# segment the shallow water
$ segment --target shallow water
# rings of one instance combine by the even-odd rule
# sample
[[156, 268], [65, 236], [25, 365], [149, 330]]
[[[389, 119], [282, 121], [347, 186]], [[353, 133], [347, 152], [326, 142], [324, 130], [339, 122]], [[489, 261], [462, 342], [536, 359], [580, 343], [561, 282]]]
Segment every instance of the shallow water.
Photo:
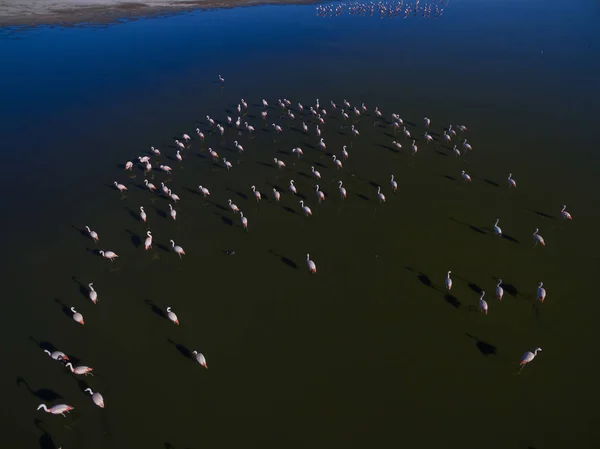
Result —
[[[482, 2], [452, 0], [440, 18], [316, 17], [314, 6], [270, 6], [195, 13], [94, 28], [43, 28], [20, 32], [3, 30], [0, 48], [4, 63], [0, 116], [4, 173], [4, 339], [4, 441], [9, 447], [44, 448], [353, 447], [403, 445], [462, 448], [587, 448], [596, 443], [593, 345], [594, 315], [599, 311], [591, 280], [599, 265], [597, 241], [591, 237], [598, 224], [598, 198], [591, 190], [600, 171], [596, 152], [600, 62], [597, 2], [583, 1], [567, 9], [562, 2]], [[301, 116], [311, 127], [307, 136], [279, 115], [278, 97], [305, 104], [366, 103], [370, 113], [346, 122], [335, 112], [322, 127], [327, 153], [319, 152], [311, 116]], [[174, 174], [151, 173], [154, 183], [165, 181], [181, 198], [176, 223], [167, 217], [169, 201], [142, 188], [143, 171], [123, 172], [123, 163], [149, 151], [150, 144], [161, 149]], [[228, 128], [223, 142], [215, 133], [203, 144], [194, 138], [181, 163], [174, 160], [173, 139], [198, 127], [207, 132], [206, 116], [236, 118], [240, 97], [250, 103], [244, 117], [256, 128], [253, 139]], [[438, 138], [446, 125], [466, 123], [473, 152], [457, 160]], [[95, 369], [95, 376], [77, 380], [42, 352], [50, 344]], [[399, 113], [418, 142], [418, 155], [410, 156], [410, 142], [388, 127], [392, 112]], [[42, 401], [76, 406], [67, 419], [34, 411]], [[306, 219], [286, 188], [292, 178], [314, 213]], [[327, 201], [317, 205], [310, 165], [320, 170]], [[268, 121], [282, 124], [281, 136], [262, 126], [260, 99], [269, 100]], [[226, 207], [230, 197], [250, 220], [247, 234]], [[539, 345], [544, 350], [517, 376], [519, 356]], [[209, 159], [208, 145], [233, 162], [230, 173]], [[81, 380], [105, 396], [106, 410], [95, 408]], [[339, 154], [345, 144], [351, 157], [336, 171], [328, 154]], [[177, 327], [155, 312], [171, 305], [182, 323]], [[207, 355], [208, 371], [185, 356], [194, 348]], [[62, 311], [74, 305], [87, 320], [82, 328]], [[435, 143], [424, 143], [423, 116], [431, 117]], [[486, 290], [490, 311], [486, 317], [477, 311], [480, 288]], [[543, 305], [535, 303], [536, 284], [543, 280], [549, 296]], [[532, 231], [538, 226], [548, 245], [533, 249]], [[100, 301], [93, 306], [83, 286], [93, 281]], [[112, 264], [94, 253], [109, 248], [121, 256]], [[154, 248], [146, 253], [142, 245], [147, 227], [154, 233]], [[492, 296], [499, 276], [507, 292], [501, 303]], [[187, 253], [181, 261], [167, 247], [173, 238]], [[81, 230], [86, 224], [101, 235], [97, 246]], [[310, 277], [304, 261], [309, 251], [319, 273]], [[452, 297], [444, 294], [444, 276], [453, 271]], [[495, 238], [491, 229], [497, 216], [507, 238]], [[148, 227], [136, 218], [139, 205], [147, 207]], [[564, 203], [575, 219], [565, 223], [558, 215]], [[197, 194], [198, 183], [212, 190], [209, 202]], [[113, 180], [128, 184], [126, 196], [114, 191]], [[265, 198], [257, 205], [249, 187], [255, 184]], [[344, 202], [336, 194], [339, 179], [349, 192]], [[276, 171], [271, 158], [284, 159], [288, 168]], [[519, 187], [508, 191], [506, 179], [511, 171]], [[388, 203], [377, 203], [376, 186], [381, 185]], [[271, 188], [282, 190], [282, 202], [272, 202]], [[389, 175], [398, 179], [399, 192], [391, 193]], [[461, 169], [473, 176], [472, 184], [461, 183]], [[298, 145], [306, 152], [299, 161], [290, 151]], [[233, 151], [234, 139], [246, 148], [242, 156]], [[352, 139], [348, 124], [356, 124], [361, 136]], [[377, 104], [387, 123], [372, 116]], [[405, 148], [394, 152], [391, 141], [399, 140]]]

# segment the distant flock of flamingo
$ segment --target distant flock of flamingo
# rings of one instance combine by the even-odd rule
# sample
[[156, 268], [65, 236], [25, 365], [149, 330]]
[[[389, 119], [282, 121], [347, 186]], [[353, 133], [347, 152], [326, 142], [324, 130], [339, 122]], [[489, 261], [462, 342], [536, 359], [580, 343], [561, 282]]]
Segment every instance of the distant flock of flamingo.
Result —
[[420, 16], [424, 18], [439, 18], [443, 14], [444, 8], [448, 4], [447, 0], [439, 0], [433, 3], [427, 3], [422, 5], [420, 0], [418, 0], [414, 3], [405, 2], [404, 0], [393, 0], [395, 1], [363, 2], [345, 2], [326, 5], [318, 5], [316, 8], [317, 15], [321, 17], [333, 17], [345, 14], [363, 16], [377, 16], [381, 18], [390, 18], [400, 16], [407, 18], [410, 16]]

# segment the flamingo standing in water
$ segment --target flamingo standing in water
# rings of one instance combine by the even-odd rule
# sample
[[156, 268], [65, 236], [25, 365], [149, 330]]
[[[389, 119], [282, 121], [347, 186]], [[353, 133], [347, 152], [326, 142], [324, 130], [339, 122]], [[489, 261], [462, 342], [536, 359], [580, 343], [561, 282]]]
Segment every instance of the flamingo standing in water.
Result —
[[311, 166], [311, 171], [314, 177], [318, 179], [321, 179], [321, 175], [319, 171], [315, 170], [314, 166]]
[[115, 260], [114, 259], [119, 257], [117, 254], [112, 251], [104, 251], [102, 250], [98, 253], [103, 257], [109, 259], [111, 262]]
[[297, 147], [293, 149], [292, 152], [297, 154], [297, 155], [299, 159], [302, 154], [303, 156], [303, 150], [299, 147]]
[[332, 159], [334, 164], [336, 165], [337, 169], [343, 168], [342, 167], [342, 162], [334, 155], [333, 154]]
[[485, 295], [485, 291], [482, 291], [481, 296], [479, 300], [479, 307], [482, 312], [486, 315], [487, 315], [488, 311], [488, 306], [487, 302], [483, 299]]
[[310, 273], [312, 274], [316, 274], [317, 271], [316, 264], [310, 259], [310, 255], [308, 253], [306, 256], [307, 265]]
[[494, 225], [493, 230], [494, 228], [494, 233], [499, 236], [502, 236], [502, 231], [500, 227], [498, 226], [499, 220], [499, 218], [498, 217]]
[[126, 186], [122, 184], [118, 183], [115, 180], [114, 184], [117, 189], [121, 192], [127, 191], [128, 190]]
[[509, 176], [507, 180], [508, 180], [508, 184], [509, 188], [512, 187], [516, 188], [517, 187], [516, 182], [512, 177], [512, 173], [509, 173]]
[[463, 143], [463, 148], [468, 151], [471, 151], [472, 149], [471, 145], [467, 143], [467, 139], [465, 139]]
[[342, 149], [342, 158], [345, 160], [347, 160], [349, 156], [349, 154], [347, 150], [347, 146], [345, 144]]
[[276, 158], [273, 159], [275, 165], [280, 169], [282, 169], [286, 167], [286, 165], [283, 161], [279, 160]]
[[180, 162], [182, 161], [182, 157], [179, 150], [177, 150], [176, 155], [177, 160], [181, 161]]
[[386, 201], [385, 194], [381, 193], [381, 188], [382, 187], [378, 186], [377, 191], [377, 196], [380, 202], [381, 203], [387, 202]]
[[91, 388], [86, 388], [84, 391], [89, 393], [92, 397], [93, 402], [99, 407], [102, 408], [105, 406], [103, 397], [100, 393], [96, 392], [93, 392]]
[[471, 182], [471, 177], [463, 170], [462, 169], [461, 176], [465, 182]]
[[144, 245], [146, 250], [150, 249], [152, 246], [152, 235], [150, 231], [147, 231], [147, 238], [145, 239], [145, 243]]
[[194, 350], [192, 353], [193, 358], [202, 366], [205, 368], [207, 368], [207, 364], [205, 356], [201, 353], [197, 352], [199, 351]]
[[424, 117], [424, 121], [425, 127], [429, 127], [430, 125], [430, 119], [428, 117]]
[[140, 209], [140, 219], [144, 222], [148, 221], [147, 220], [147, 216], [146, 214], [143, 206], [141, 206]]
[[538, 352], [538, 351], [542, 351], [542, 348], [537, 347], [533, 353], [528, 351], [529, 352], [524, 353], [520, 361], [520, 367], [519, 374], [525, 366], [527, 364], [534, 360]]
[[280, 192], [273, 188], [273, 196], [275, 200], [275, 201], [279, 202], [280, 200], [280, 196], [281, 196]]
[[261, 199], [261, 195], [259, 191], [258, 191], [254, 185], [253, 186], [252, 184], [251, 189], [254, 195], [257, 202], [259, 202]]
[[173, 220], [176, 220], [177, 213], [176, 211], [171, 204], [169, 204], [170, 214]]
[[240, 211], [240, 217], [242, 225], [245, 231], [248, 227], [248, 221], [246, 217], [244, 216], [242, 211]]
[[416, 155], [418, 150], [418, 148], [415, 142], [416, 142], [413, 138], [412, 149], [413, 155]]
[[172, 247], [175, 252], [175, 253], [179, 255], [180, 259], [182, 259], [182, 255], [185, 255], [185, 252], [181, 246], [175, 245], [175, 243], [173, 240], [169, 240], [172, 245]]
[[228, 204], [230, 208], [234, 213], [238, 213], [239, 211], [239, 209], [237, 205], [233, 203], [231, 199], [229, 199], [228, 202]]
[[176, 194], [172, 193], [171, 189], [169, 189], [168, 194], [168, 195], [176, 204], [180, 199], [180, 197]]
[[199, 185], [199, 189], [202, 193], [205, 199], [208, 196], [210, 196], [210, 191], [206, 188], [201, 185]]
[[185, 147], [185, 145], [181, 142], [179, 140], [175, 140], [175, 143], [179, 148], [184, 149]]
[[127, 162], [126, 162], [125, 166], [125, 170], [132, 170], [133, 166], [133, 162], [129, 161]]
[[84, 365], [73, 367], [72, 363], [68, 362], [65, 366], [66, 368], [70, 369], [71, 372], [78, 375], [93, 375], [92, 370], [93, 372], [93, 368], [86, 366], [82, 366]]
[[339, 189], [340, 195], [342, 199], [345, 199], [347, 195], [346, 189], [343, 186], [343, 182], [341, 181], [339, 181], [338, 186], [339, 184]]
[[50, 407], [52, 408], [46, 408], [48, 407], [44, 404], [40, 404], [37, 409], [38, 410], [43, 409], [45, 412], [57, 415], [58, 414], [62, 414], [65, 418], [66, 416], [64, 415], [75, 408], [71, 406], [66, 404], [60, 404]]
[[177, 316], [173, 311], [172, 313], [171, 307], [167, 307], [166, 310], [168, 319], [172, 321], [174, 324], [179, 325], [179, 321]]
[[542, 245], [543, 246], [545, 246], [545, 242], [542, 236], [538, 234], [539, 230], [537, 227], [534, 233], [533, 232], [533, 237], [535, 241], [534, 247], [537, 246], [538, 243]]
[[448, 271], [447, 274], [447, 276], [445, 280], [445, 286], [448, 291], [450, 291], [452, 287], [452, 280], [450, 276], [451, 275], [451, 271]]
[[297, 194], [297, 190], [294, 184], [294, 180], [290, 180], [289, 187], [288, 187], [289, 189], [292, 193]]
[[148, 181], [146, 178], [144, 181], [144, 183], [149, 190], [152, 191], [156, 190], [156, 186]]
[[324, 194], [320, 189], [319, 185], [317, 184], [315, 187], [318, 203], [320, 203], [325, 200], [325, 196]]
[[199, 137], [203, 142], [205, 138], [205, 137], [203, 133], [201, 132], [199, 128], [196, 128], [196, 132]]
[[307, 206], [304, 205], [304, 201], [303, 200], [299, 201], [299, 202], [306, 216], [308, 216], [312, 215], [312, 213], [311, 209]]
[[95, 241], [93, 242], [98, 242], [99, 238], [98, 234], [95, 231], [91, 230], [89, 226], [85, 226], [89, 236]]
[[396, 192], [398, 188], [398, 185], [394, 178], [394, 176], [392, 173], [391, 178], [391, 184], [393, 192]]
[[232, 164], [228, 161], [227, 162], [226, 158], [223, 158], [223, 162], [228, 171], [232, 168]]
[[540, 282], [537, 289], [536, 296], [537, 300], [538, 300], [543, 303], [545, 299], [546, 295], [546, 291], [544, 287], [542, 286], [544, 285], [543, 282]]
[[93, 287], [93, 283], [89, 283], [88, 285], [89, 291], [89, 297], [91, 301], [95, 304], [96, 304], [98, 300], [98, 296], [96, 291], [95, 291]]
[[498, 279], [497, 285], [496, 288], [496, 295], [499, 300], [502, 300], [504, 292], [504, 291], [501, 285], [502, 285], [502, 279]]
[[44, 352], [48, 354], [51, 358], [58, 361], [69, 360], [69, 358], [65, 353], [61, 351], [57, 351], [51, 352], [48, 350], [44, 350]]
[[402, 146], [399, 142], [395, 141], [393, 141], [392, 144], [393, 145], [397, 148], [400, 149], [402, 148]]
[[560, 212], [561, 216], [565, 219], [572, 220], [572, 217], [570, 213], [566, 211], [566, 205], [563, 205], [563, 206]]
[[73, 307], [70, 308], [72, 309], [70, 309], [73, 314], [72, 316], [73, 320], [82, 325], [84, 324], [84, 320], [82, 314], [76, 311], [77, 310]]

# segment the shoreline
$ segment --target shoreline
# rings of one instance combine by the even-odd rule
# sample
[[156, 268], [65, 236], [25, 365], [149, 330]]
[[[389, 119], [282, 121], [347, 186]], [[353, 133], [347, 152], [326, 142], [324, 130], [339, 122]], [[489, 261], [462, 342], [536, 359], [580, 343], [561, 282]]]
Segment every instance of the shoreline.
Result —
[[303, 5], [323, 3], [317, 0], [187, 0], [58, 0], [50, 4], [45, 0], [22, 0], [4, 1], [0, 0], [0, 28], [16, 27], [21, 28], [43, 26], [50, 26], [99, 25], [113, 23], [123, 19], [130, 20], [167, 15], [198, 10], [224, 9], [242, 6], [277, 5]]

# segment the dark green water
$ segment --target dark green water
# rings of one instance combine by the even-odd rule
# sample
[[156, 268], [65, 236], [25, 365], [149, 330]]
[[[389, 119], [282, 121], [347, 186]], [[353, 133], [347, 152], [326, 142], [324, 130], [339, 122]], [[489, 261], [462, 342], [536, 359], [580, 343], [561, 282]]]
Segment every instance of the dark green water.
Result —
[[[595, 318], [599, 310], [593, 278], [600, 266], [595, 230], [599, 224], [597, 133], [600, 64], [597, 2], [474, 2], [452, 0], [441, 19], [315, 18], [314, 7], [264, 7], [191, 14], [98, 28], [44, 29], [3, 33], [0, 48], [5, 63], [2, 118], [4, 271], [3, 418], [5, 446], [16, 448], [347, 448], [396, 446], [454, 448], [589, 448], [597, 446]], [[319, 152], [311, 114], [298, 115], [291, 130], [277, 107], [268, 108], [268, 123], [281, 123], [283, 134], [262, 130], [260, 99], [276, 107], [278, 97], [308, 105], [365, 101], [370, 113], [346, 123], [334, 112], [322, 127], [328, 153]], [[143, 189], [144, 172], [124, 173], [123, 163], [147, 152], [151, 144], [161, 149], [173, 175], [152, 172], [152, 183], [166, 182], [181, 198], [176, 223], [167, 217], [169, 201]], [[256, 128], [254, 139], [226, 127], [225, 139], [208, 134], [204, 116], [236, 119], [240, 97], [250, 104], [244, 118]], [[473, 152], [457, 160], [438, 138], [445, 126], [466, 123]], [[95, 377], [76, 378], [39, 347], [50, 344], [95, 369]], [[410, 142], [387, 126], [374, 126], [376, 105], [389, 121], [395, 111], [418, 140], [418, 155], [410, 156]], [[181, 163], [174, 160], [174, 138], [199, 126], [207, 135], [206, 145], [194, 138]], [[66, 418], [35, 411], [39, 402], [72, 404], [76, 409]], [[306, 219], [286, 187], [292, 178], [314, 214]], [[320, 170], [327, 201], [317, 205], [310, 165]], [[226, 207], [230, 197], [250, 220], [247, 234]], [[520, 355], [539, 346], [544, 351], [517, 376]], [[208, 145], [234, 163], [230, 172], [209, 160]], [[96, 408], [79, 380], [103, 394], [107, 408]], [[327, 154], [338, 154], [345, 144], [351, 156], [337, 172]], [[178, 328], [152, 309], [172, 306], [182, 324]], [[86, 318], [82, 327], [63, 312], [62, 305], [75, 306]], [[184, 355], [195, 348], [207, 356], [207, 371]], [[435, 143], [424, 143], [423, 116], [431, 117]], [[80, 288], [93, 281], [100, 301], [94, 306]], [[489, 315], [477, 312], [479, 288], [487, 292]], [[534, 301], [538, 281], [544, 281], [548, 296], [543, 306]], [[121, 257], [113, 264], [94, 253], [98, 249], [112, 249]], [[187, 251], [183, 261], [167, 249], [172, 238]], [[145, 253], [142, 243], [147, 227], [154, 233], [154, 249]], [[504, 279], [505, 297], [501, 303], [493, 295], [497, 277]], [[86, 224], [101, 235], [97, 246], [80, 231]], [[445, 296], [444, 277], [449, 268], [453, 273], [452, 298]], [[304, 259], [308, 251], [318, 267], [317, 276], [309, 275]], [[532, 233], [538, 226], [547, 246], [534, 248]], [[491, 230], [497, 216], [507, 238], [497, 239]], [[213, 192], [208, 202], [195, 192], [200, 183]], [[575, 220], [565, 223], [558, 214], [564, 203]], [[139, 206], [147, 208], [148, 227], [136, 219]], [[265, 198], [256, 205], [249, 186], [256, 185]], [[340, 200], [336, 181], [343, 180], [349, 198]], [[113, 180], [129, 186], [126, 196], [114, 191]], [[381, 185], [388, 203], [378, 204], [375, 186]], [[279, 205], [270, 198], [273, 185], [283, 192]], [[281, 172], [271, 165], [274, 156], [288, 164]], [[506, 188], [509, 171], [518, 183], [516, 191]], [[394, 196], [388, 182], [392, 173], [400, 185]], [[473, 176], [470, 186], [460, 181], [461, 169]], [[361, 136], [352, 139], [347, 124], [356, 124]], [[290, 151], [298, 145], [306, 153], [299, 161]], [[241, 157], [232, 148], [236, 139], [246, 148]], [[311, 127], [309, 136], [298, 131], [303, 119]], [[398, 153], [391, 148], [393, 139], [405, 145]], [[223, 88], [215, 81], [219, 72], [227, 79]]]

